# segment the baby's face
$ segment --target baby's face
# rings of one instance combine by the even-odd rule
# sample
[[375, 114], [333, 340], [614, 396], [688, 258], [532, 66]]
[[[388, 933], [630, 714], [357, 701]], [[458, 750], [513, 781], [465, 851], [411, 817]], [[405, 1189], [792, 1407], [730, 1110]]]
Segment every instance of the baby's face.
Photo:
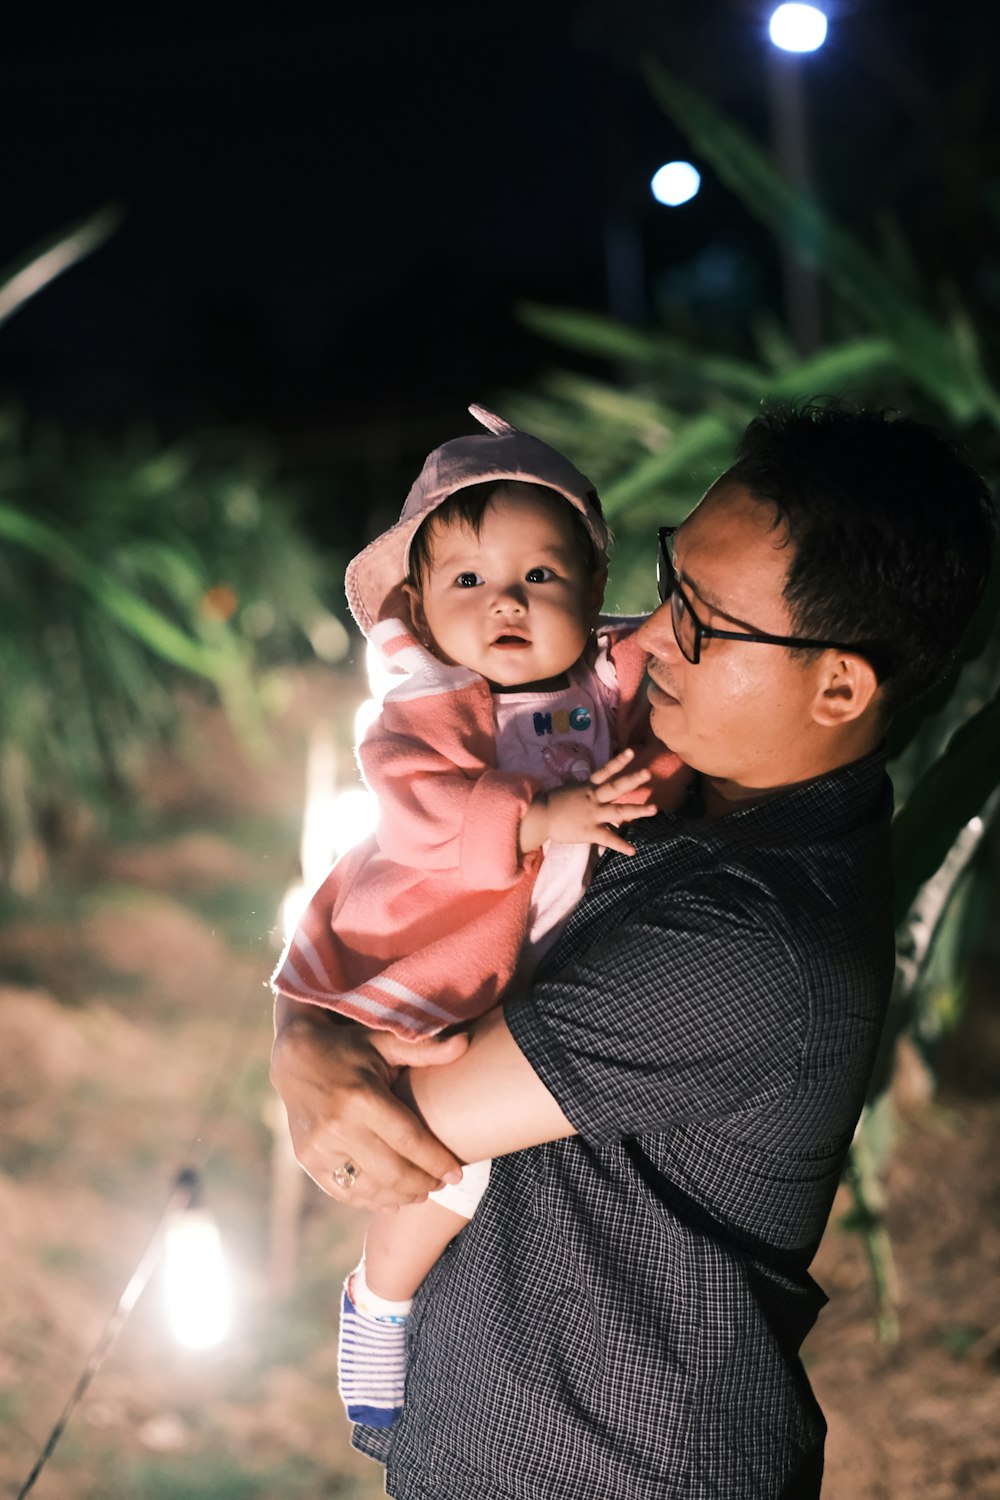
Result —
[[584, 651], [603, 596], [603, 573], [593, 575], [585, 563], [566, 502], [525, 483], [506, 487], [488, 502], [479, 535], [461, 520], [431, 527], [431, 564], [419, 590], [410, 590], [415, 624], [430, 637], [430, 645], [442, 659], [481, 673], [495, 689], [555, 688]]

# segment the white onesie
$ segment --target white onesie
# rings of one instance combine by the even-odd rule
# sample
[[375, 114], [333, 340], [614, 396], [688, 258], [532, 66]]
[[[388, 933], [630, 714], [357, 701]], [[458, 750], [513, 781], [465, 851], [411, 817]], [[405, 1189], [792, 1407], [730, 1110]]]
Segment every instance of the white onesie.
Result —
[[[583, 663], [570, 670], [567, 687], [548, 692], [529, 691], [493, 693], [497, 770], [525, 772], [539, 779], [543, 789], [551, 789], [571, 781], [586, 782], [594, 770], [605, 764], [611, 756], [610, 689]], [[596, 846], [549, 841], [542, 846], [543, 860], [533, 887], [526, 931], [516, 976], [518, 986], [527, 983], [544, 953], [553, 947], [587, 886], [597, 858]], [[466, 1218], [471, 1218], [489, 1182], [490, 1161], [465, 1165], [462, 1182], [431, 1193], [430, 1198]]]

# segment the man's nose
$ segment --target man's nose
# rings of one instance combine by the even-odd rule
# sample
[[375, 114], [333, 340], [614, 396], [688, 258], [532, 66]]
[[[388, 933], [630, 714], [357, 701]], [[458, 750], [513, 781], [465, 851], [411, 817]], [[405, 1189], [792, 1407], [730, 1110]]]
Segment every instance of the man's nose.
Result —
[[670, 603], [668, 599], [643, 620], [636, 633], [636, 640], [643, 649], [655, 657], [670, 660], [679, 659], [682, 655], [679, 648], [673, 626]]

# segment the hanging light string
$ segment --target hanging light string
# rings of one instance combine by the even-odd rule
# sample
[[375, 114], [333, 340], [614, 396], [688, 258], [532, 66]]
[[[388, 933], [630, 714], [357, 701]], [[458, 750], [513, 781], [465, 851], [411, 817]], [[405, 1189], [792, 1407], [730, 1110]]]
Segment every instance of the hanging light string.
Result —
[[[110, 1319], [104, 1330], [16, 1500], [25, 1500], [55, 1449], [76, 1409], [111, 1349], [162, 1257], [167, 1226], [173, 1216], [200, 1204], [199, 1169], [188, 1167], [179, 1172], [143, 1257], [126, 1286]], [[203, 1170], [214, 1146], [209, 1126], [215, 1126], [234, 1098], [237, 1072], [235, 1064], [240, 1042], [247, 1048], [250, 1029], [245, 1025], [251, 1000], [258, 998], [251, 987], [247, 985], [230, 1027], [226, 1046], [220, 1059], [212, 1085], [192, 1136], [186, 1158]]]
[[[167, 1226], [175, 1214], [197, 1206], [200, 1200], [199, 1169], [187, 1167], [178, 1174], [143, 1257], [133, 1273], [32, 1470], [15, 1499], [23, 1500], [30, 1492], [61, 1438], [72, 1416], [111, 1349], [162, 1257]], [[230, 1028], [227, 1045], [218, 1065], [213, 1083], [190, 1141], [187, 1159], [196, 1161], [202, 1171], [215, 1145], [208, 1127], [216, 1123], [235, 1093], [235, 1062], [239, 1040], [246, 1046], [249, 1033], [245, 1023], [253, 990], [247, 986]]]
[[178, 1176], [143, 1257], [128, 1282], [110, 1318], [31, 1472], [17, 1495], [17, 1500], [23, 1500], [28, 1495], [59, 1442], [72, 1415], [107, 1356], [161, 1258], [166, 1225], [171, 1215], [190, 1207], [196, 1200], [198, 1189], [197, 1173], [185, 1168]]

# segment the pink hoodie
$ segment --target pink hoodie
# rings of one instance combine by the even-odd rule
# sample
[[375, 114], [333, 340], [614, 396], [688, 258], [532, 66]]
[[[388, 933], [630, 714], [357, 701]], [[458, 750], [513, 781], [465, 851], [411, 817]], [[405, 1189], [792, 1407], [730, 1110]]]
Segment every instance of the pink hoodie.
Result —
[[[444, 665], [423, 648], [400, 620], [375, 624], [370, 636], [385, 656], [410, 675], [386, 696], [382, 713], [358, 748], [365, 780], [379, 798], [380, 818], [375, 835], [343, 856], [315, 893], [272, 978], [274, 989], [292, 999], [326, 1006], [371, 1028], [389, 1030], [405, 1040], [418, 1040], [481, 1015], [497, 1003], [513, 977], [526, 930], [531, 893], [542, 858], [540, 850], [522, 857], [518, 851], [519, 824], [540, 783], [528, 774], [497, 771], [491, 693], [485, 679], [465, 668]], [[596, 641], [606, 689], [611, 687], [613, 748], [634, 747], [637, 764], [652, 769], [651, 799], [664, 811], [678, 806], [691, 776], [686, 767], [652, 735], [642, 682], [647, 657], [634, 640], [635, 619], [603, 622]]]

